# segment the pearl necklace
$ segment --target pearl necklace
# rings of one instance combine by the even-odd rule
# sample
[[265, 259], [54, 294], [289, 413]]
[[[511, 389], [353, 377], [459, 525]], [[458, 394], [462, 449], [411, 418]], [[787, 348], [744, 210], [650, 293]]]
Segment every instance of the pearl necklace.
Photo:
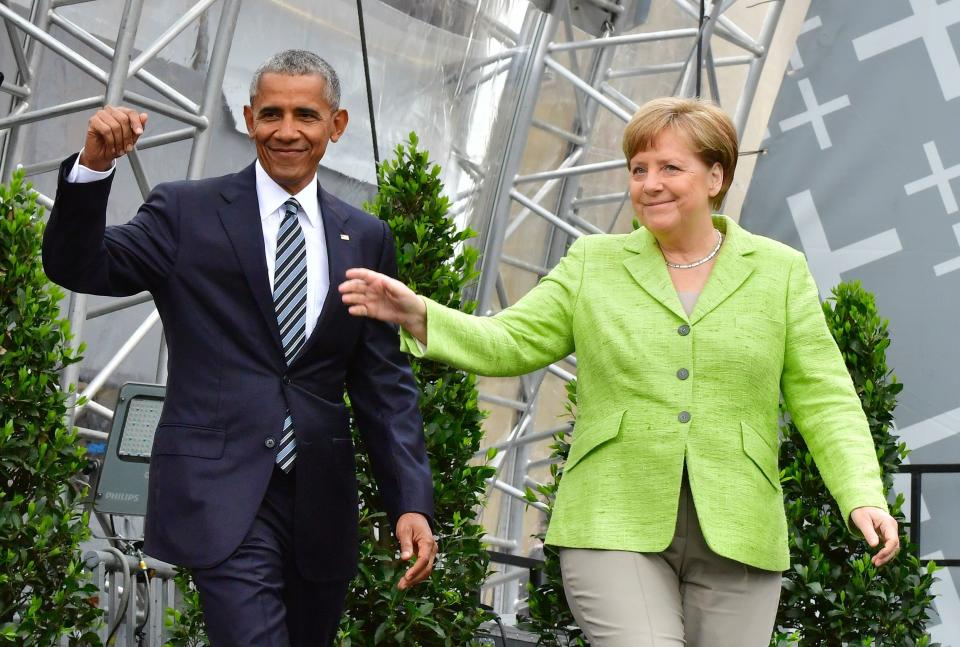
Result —
[[692, 269], [708, 262], [716, 256], [720, 249], [724, 238], [723, 234], [719, 230], [715, 230], [717, 234], [718, 238], [716, 245], [708, 255], [698, 260], [688, 263], [674, 263], [668, 260], [664, 257], [665, 262], [668, 267], [675, 269]]

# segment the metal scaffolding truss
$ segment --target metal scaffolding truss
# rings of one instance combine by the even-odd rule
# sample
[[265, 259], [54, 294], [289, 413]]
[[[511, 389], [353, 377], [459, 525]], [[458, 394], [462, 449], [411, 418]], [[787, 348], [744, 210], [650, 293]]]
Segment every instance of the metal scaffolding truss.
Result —
[[[61, 159], [24, 161], [24, 131], [28, 125], [108, 105], [131, 104], [172, 119], [183, 127], [140, 139], [136, 148], [123, 158], [128, 162], [143, 198], [152, 187], [138, 151], [191, 139], [193, 143], [183, 176], [188, 179], [200, 179], [210, 144], [210, 124], [215, 112], [220, 110], [221, 87], [241, 0], [200, 0], [181, 16], [173, 16], [170, 26], [157, 38], [135, 55], [134, 45], [145, 0], [125, 0], [113, 47], [64, 16], [59, 9], [91, 0], [33, 0], [27, 19], [12, 8], [8, 0], [0, 0], [0, 13], [16, 63], [16, 79], [5, 80], [1, 89], [12, 97], [9, 113], [0, 119], [0, 176], [6, 182], [15, 168], [22, 167], [28, 177], [58, 169]], [[187, 96], [146, 68], [188, 26], [199, 20], [215, 5], [220, 5], [219, 23], [214, 37], [202, 96], [197, 100]], [[103, 93], [44, 108], [34, 107], [39, 67], [45, 51], [57, 56], [103, 86]], [[76, 407], [76, 392], [71, 393], [70, 423], [84, 407], [111, 419], [111, 410], [93, 401], [93, 396], [107, 383], [120, 363], [160, 320], [154, 309], [79, 395], [86, 399]], [[88, 309], [86, 295], [71, 292], [67, 312], [76, 345], [81, 340], [85, 321], [152, 300], [148, 294], [122, 299], [98, 309]], [[63, 371], [62, 384], [66, 390], [78, 384], [79, 364], [72, 364]], [[162, 341], [156, 374], [157, 382], [165, 382], [166, 354]], [[78, 52], [81, 45], [106, 59], [102, 67]], [[143, 84], [155, 94], [151, 97], [133, 89]], [[39, 201], [49, 208], [53, 201], [46, 195], [38, 194]], [[85, 435], [103, 439], [103, 432], [85, 431]], [[71, 37], [69, 42], [58, 34]]]
[[[511, 305], [555, 265], [573, 239], [586, 234], [628, 230], [632, 215], [627, 208], [625, 163], [618, 151], [620, 132], [640, 102], [655, 95], [701, 93], [731, 104], [738, 131], [742, 132], [785, 0], [766, 0], [735, 9], [752, 20], [750, 29], [738, 24], [731, 0], [534, 0], [526, 9], [519, 29], [481, 11], [486, 0], [460, 1], [478, 6], [475, 16], [498, 43], [492, 54], [470, 62], [449, 76], [455, 103], [469, 107], [479, 93], [498, 87], [509, 100], [499, 107], [482, 160], [455, 149], [462, 182], [451, 189], [455, 215], [480, 233], [476, 244], [482, 252], [481, 275], [472, 295], [484, 316]], [[0, 118], [0, 176], [6, 181], [18, 165], [31, 176], [56, 170], [61, 160], [24, 160], [26, 128], [107, 104], [128, 103], [172, 119], [179, 127], [141, 139], [138, 150], [189, 140], [193, 143], [182, 177], [200, 178], [210, 144], [211, 120], [221, 108], [222, 83], [241, 1], [237, 0], [198, 0], [154, 40], [136, 51], [134, 45], [145, 0], [124, 0], [115, 43], [107, 43], [64, 16], [64, 8], [92, 0], [33, 0], [28, 11], [17, 12], [9, 0], [0, 0], [0, 12], [18, 73], [4, 82], [0, 90], [10, 96], [10, 110]], [[565, 384], [575, 377], [577, 358], [573, 357], [519, 379], [481, 381], [481, 398], [493, 411], [486, 428], [490, 444], [500, 450], [492, 462], [498, 472], [489, 482], [489, 503], [483, 512], [488, 544], [512, 555], [529, 556], [540, 549], [530, 536], [541, 529], [546, 505], [528, 496], [548, 475], [552, 437], [572, 428], [561, 416], [566, 398]], [[158, 54], [191, 24], [220, 10], [200, 98], [190, 98], [150, 69]], [[103, 86], [102, 92], [49, 107], [35, 106], [38, 72], [44, 52], [59, 57]], [[71, 423], [82, 408], [109, 419], [113, 412], [92, 399], [111, 379], [120, 364], [160, 321], [154, 309], [81, 391], [86, 401], [70, 410]], [[484, 585], [499, 613], [522, 611], [526, 569], [506, 565]], [[83, 338], [83, 323], [151, 300], [146, 293], [91, 308], [83, 294], [70, 294], [68, 313], [76, 344]], [[136, 150], [125, 158], [144, 197], [152, 186]], [[80, 369], [75, 363], [64, 370], [62, 384], [67, 390], [77, 384]], [[166, 382], [166, 352], [161, 340], [155, 381]], [[79, 52], [91, 51], [104, 60], [94, 63]], [[106, 435], [89, 429], [86, 436], [101, 439]], [[50, 197], [39, 195], [40, 202], [50, 207]]]

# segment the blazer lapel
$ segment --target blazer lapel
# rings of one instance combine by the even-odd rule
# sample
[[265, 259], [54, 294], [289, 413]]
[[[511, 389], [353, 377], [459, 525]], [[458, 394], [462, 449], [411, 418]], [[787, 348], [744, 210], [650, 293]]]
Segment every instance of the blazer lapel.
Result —
[[265, 256], [262, 224], [258, 208], [255, 172], [253, 163], [232, 178], [220, 193], [227, 202], [218, 211], [221, 222], [230, 240], [259, 310], [264, 318], [277, 348], [282, 349], [272, 294], [270, 289]]
[[632, 254], [623, 261], [625, 267], [640, 287], [662, 305], [683, 320], [688, 319], [671, 280], [662, 256], [651, 233], [645, 228], [640, 228], [630, 235], [623, 249]]
[[349, 213], [341, 202], [318, 186], [319, 202], [326, 246], [329, 276], [329, 287], [319, 317], [309, 338], [293, 361], [305, 356], [321, 334], [321, 330], [327, 324], [340, 303], [338, 287], [345, 278], [345, 271], [357, 264], [355, 247], [359, 242], [359, 236], [352, 236], [348, 227]]
[[743, 284], [754, 271], [754, 263], [750, 256], [754, 250], [751, 234], [741, 228], [732, 220], [724, 216], [714, 216], [714, 225], [725, 234], [724, 244], [716, 260], [710, 275], [698, 299], [690, 319], [690, 323], [696, 323], [722, 303]]

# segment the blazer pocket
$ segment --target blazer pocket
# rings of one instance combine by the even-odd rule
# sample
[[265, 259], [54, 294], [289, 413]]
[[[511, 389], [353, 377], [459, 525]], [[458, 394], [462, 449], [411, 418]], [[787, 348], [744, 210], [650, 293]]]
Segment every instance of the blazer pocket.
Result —
[[774, 340], [784, 340], [786, 332], [786, 321], [773, 318], [762, 314], [751, 313], [749, 314], [738, 314], [735, 318], [735, 331], [756, 341], [763, 340], [767, 341]]
[[625, 410], [622, 410], [591, 423], [576, 423], [575, 428], [579, 426], [580, 430], [574, 432], [573, 442], [568, 455], [564, 469], [568, 471], [578, 464], [582, 459], [599, 446], [614, 438], [619, 434]]
[[153, 455], [177, 455], [211, 459], [220, 459], [224, 453], [225, 439], [225, 432], [221, 429], [188, 425], [179, 425], [166, 423], [158, 426], [154, 439], [153, 450]]
[[779, 458], [779, 445], [778, 440], [772, 440], [763, 435], [745, 422], [741, 421], [743, 451], [761, 472], [772, 487], [779, 491], [780, 489], [778, 458]]

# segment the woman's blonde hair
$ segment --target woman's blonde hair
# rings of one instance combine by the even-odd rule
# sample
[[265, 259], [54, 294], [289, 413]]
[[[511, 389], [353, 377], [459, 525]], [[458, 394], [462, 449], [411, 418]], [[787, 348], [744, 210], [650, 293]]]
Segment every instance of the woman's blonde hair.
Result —
[[649, 101], [639, 108], [625, 128], [623, 139], [623, 150], [628, 167], [631, 159], [636, 153], [650, 148], [658, 136], [667, 129], [672, 129], [685, 137], [695, 153], [710, 168], [715, 162], [720, 164], [723, 174], [721, 189], [711, 202], [714, 210], [718, 210], [732, 182], [738, 158], [738, 142], [736, 130], [728, 115], [716, 105], [704, 99], [673, 97], [663, 97]]

